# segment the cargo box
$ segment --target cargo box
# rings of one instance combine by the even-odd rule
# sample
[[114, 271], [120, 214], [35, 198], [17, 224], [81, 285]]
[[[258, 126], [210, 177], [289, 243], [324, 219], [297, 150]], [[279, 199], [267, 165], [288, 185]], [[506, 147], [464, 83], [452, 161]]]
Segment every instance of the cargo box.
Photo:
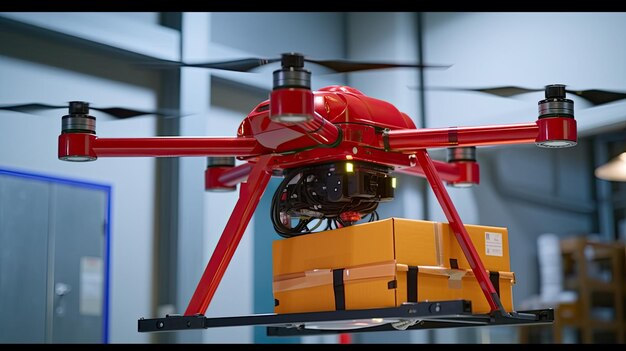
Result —
[[380, 262], [396, 261], [411, 265], [444, 265], [445, 258], [442, 253], [450, 248], [442, 248], [443, 245], [449, 246], [449, 240], [443, 240], [442, 225], [436, 222], [391, 218], [383, 220], [332, 230], [298, 236], [287, 239], [275, 240], [273, 244], [273, 276], [327, 268], [352, 267]]
[[[452, 269], [436, 266], [410, 266], [393, 262], [388, 262], [354, 267], [331, 269], [319, 269], [276, 276], [273, 283], [276, 313], [287, 313], [378, 308], [398, 306], [405, 302], [439, 301], [446, 300], [464, 299], [472, 302], [472, 312], [477, 313], [488, 313], [490, 308], [474, 275], [471, 270]], [[507, 311], [513, 311], [512, 289], [515, 279], [512, 272], [490, 272], [490, 278], [499, 294], [504, 307]]]
[[[489, 312], [488, 304], [448, 223], [391, 218], [374, 222], [273, 241], [273, 264], [275, 313], [283, 313], [388, 307], [397, 306], [406, 301], [465, 299], [473, 301], [474, 313]], [[511, 288], [515, 280], [510, 270], [507, 228], [466, 225], [467, 231], [487, 270], [491, 272], [492, 281], [502, 293], [501, 299], [508, 312], [513, 308]], [[418, 280], [416, 289], [412, 283], [407, 285], [407, 279]]]

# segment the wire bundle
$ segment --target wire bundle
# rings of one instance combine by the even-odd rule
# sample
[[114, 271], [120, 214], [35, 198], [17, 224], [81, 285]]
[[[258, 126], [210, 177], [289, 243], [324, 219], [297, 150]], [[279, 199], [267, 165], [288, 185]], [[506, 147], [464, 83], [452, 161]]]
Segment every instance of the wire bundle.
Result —
[[[347, 212], [358, 212], [362, 218], [370, 214], [369, 223], [379, 219], [377, 211], [378, 201], [374, 200], [355, 197], [347, 201], [336, 202], [327, 200], [324, 191], [324, 180], [320, 175], [325, 174], [307, 167], [291, 170], [286, 174], [284, 179], [278, 187], [272, 199], [271, 212], [271, 219], [276, 232], [282, 237], [287, 238], [310, 233], [316, 230], [325, 222], [324, 230], [335, 229], [351, 225], [355, 222], [342, 220], [341, 214]], [[297, 224], [292, 225], [292, 220], [297, 220]]]

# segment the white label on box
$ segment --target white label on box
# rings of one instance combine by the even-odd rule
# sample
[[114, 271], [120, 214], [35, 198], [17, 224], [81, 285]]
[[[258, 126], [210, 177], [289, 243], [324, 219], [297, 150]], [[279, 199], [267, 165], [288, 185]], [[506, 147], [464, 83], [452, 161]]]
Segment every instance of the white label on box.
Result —
[[489, 256], [503, 256], [503, 249], [502, 234], [498, 233], [485, 232], [485, 254]]

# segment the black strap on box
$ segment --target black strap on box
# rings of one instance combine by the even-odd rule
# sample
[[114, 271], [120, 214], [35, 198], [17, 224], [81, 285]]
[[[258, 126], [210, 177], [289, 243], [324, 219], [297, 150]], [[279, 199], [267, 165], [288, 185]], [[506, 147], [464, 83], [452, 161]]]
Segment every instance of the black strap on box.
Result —
[[333, 273], [333, 285], [335, 301], [335, 310], [345, 310], [345, 295], [343, 277], [344, 268], [336, 269], [332, 271]]
[[418, 302], [417, 297], [418, 299], [418, 272], [419, 270], [417, 266], [409, 266], [407, 274], [407, 302]]
[[500, 296], [500, 285], [499, 272], [497, 271], [491, 271], [489, 275], [489, 278], [498, 296]]

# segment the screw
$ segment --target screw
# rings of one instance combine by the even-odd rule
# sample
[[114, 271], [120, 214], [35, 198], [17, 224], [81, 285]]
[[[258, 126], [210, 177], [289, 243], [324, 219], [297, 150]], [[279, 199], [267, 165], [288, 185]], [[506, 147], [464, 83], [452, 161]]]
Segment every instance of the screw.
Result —
[[72, 114], [88, 114], [89, 112], [89, 103], [82, 101], [71, 101], [69, 104], [69, 113]]
[[293, 52], [289, 52], [291, 53], [286, 53], [282, 54], [281, 63], [282, 68], [303, 68], [304, 66], [304, 58], [302, 54]]

